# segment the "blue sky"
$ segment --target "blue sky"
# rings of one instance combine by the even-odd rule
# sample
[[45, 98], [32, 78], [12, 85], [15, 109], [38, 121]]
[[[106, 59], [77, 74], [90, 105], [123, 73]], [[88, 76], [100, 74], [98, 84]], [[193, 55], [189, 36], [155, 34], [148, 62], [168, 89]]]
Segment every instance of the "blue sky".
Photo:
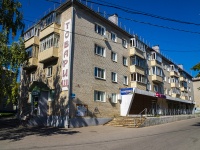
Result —
[[[190, 68], [196, 64], [200, 62], [200, 25], [195, 25], [183, 23], [179, 23], [147, 16], [149, 15], [144, 15], [129, 13], [123, 11], [118, 9], [99, 5], [93, 3], [92, 6], [93, 9], [98, 10], [98, 6], [101, 13], [105, 11], [106, 15], [117, 13], [119, 17], [119, 21], [122, 28], [127, 30], [128, 32], [136, 34], [142, 38], [146, 42], [151, 46], [155, 45], [159, 45], [161, 53], [162, 53], [171, 59], [177, 64], [183, 64], [185, 70], [194, 76], [198, 73], [190, 70]], [[120, 6], [126, 10], [139, 11], [145, 13], [172, 19], [180, 21], [190, 22], [200, 24], [200, 0], [194, 0], [191, 1], [187, 0], [125, 0], [114, 0], [116, 1], [108, 0], [90, 0], [99, 3], [106, 4], [111, 3]], [[26, 23], [26, 28], [32, 25], [30, 21], [35, 21], [41, 18], [51, 10], [55, 7], [59, 5], [45, 0], [19, 0], [22, 4], [22, 10], [24, 14], [24, 20], [25, 25]], [[159, 26], [163, 26], [180, 30], [189, 31], [189, 32], [185, 32], [164, 28], [157, 27]], [[67, 0], [51, 0], [57, 2], [63, 2]], [[88, 6], [91, 7], [91, 5], [88, 1]], [[85, 0], [82, 0], [83, 3], [86, 3]], [[196, 32], [199, 34], [191, 33], [191, 32]], [[133, 19], [131, 21], [126, 19]], [[149, 25], [149, 23], [152, 24], [154, 25]], [[31, 20], [29, 21], [25, 21], [26, 20]]]

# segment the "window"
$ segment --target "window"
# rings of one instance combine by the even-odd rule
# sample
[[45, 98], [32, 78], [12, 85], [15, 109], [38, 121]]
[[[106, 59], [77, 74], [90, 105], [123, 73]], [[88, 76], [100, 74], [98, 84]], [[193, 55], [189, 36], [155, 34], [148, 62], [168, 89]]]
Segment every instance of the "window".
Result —
[[111, 72], [111, 76], [112, 82], [117, 82], [117, 73], [113, 72]]
[[102, 25], [95, 24], [95, 32], [101, 35], [106, 35], [105, 32], [106, 34], [105, 30], [106, 31], [105, 27], [101, 26]]
[[116, 93], [112, 93], [111, 98], [111, 102], [113, 103], [117, 103], [117, 94]]
[[140, 82], [146, 84], [147, 82], [147, 78], [143, 75], [138, 73], [135, 73], [131, 74], [131, 81], [135, 81]]
[[154, 66], [152, 68], [152, 73], [155, 75], [161, 76], [162, 78], [163, 74], [163, 71], [160, 67]]
[[117, 53], [113, 52], [111, 52], [111, 57], [112, 61], [117, 62]]
[[40, 26], [41, 31], [42, 30], [52, 23], [56, 21], [56, 13], [52, 13], [50, 14], [45, 18], [41, 21]]
[[130, 41], [130, 47], [135, 47], [140, 50], [140, 51], [145, 52], [146, 46], [144, 43], [136, 38], [132, 38]]
[[34, 27], [28, 31], [24, 34], [24, 39], [25, 41], [33, 37], [34, 36], [39, 36], [39, 28]]
[[52, 75], [52, 66], [48, 67], [47, 68], [47, 72], [46, 73], [47, 77], [51, 77]]
[[151, 58], [149, 53], [147, 53], [147, 60], [149, 61]]
[[171, 77], [171, 83], [179, 83], [179, 78], [175, 77]]
[[188, 80], [189, 84], [191, 82], [189, 78]]
[[128, 66], [128, 59], [125, 57], [123, 57], [123, 64], [124, 66]]
[[136, 65], [140, 67], [145, 68], [146, 64], [145, 66], [145, 60], [136, 55], [135, 55], [131, 57], [131, 65]]
[[122, 46], [126, 48], [127, 48], [127, 40], [123, 39], [122, 40]]
[[98, 101], [105, 102], [105, 92], [100, 91], [96, 91], [95, 89], [94, 94], [94, 101]]
[[30, 75], [30, 82], [36, 81], [36, 77], [35, 72], [32, 72]]
[[106, 57], [105, 56], [105, 48], [102, 47], [96, 44], [95, 45], [95, 54], [102, 56]]
[[158, 53], [154, 52], [152, 54], [152, 60], [155, 60], [161, 63], [162, 63], [162, 58]]
[[170, 77], [168, 77], [168, 83], [172, 82], [171, 81]]
[[165, 94], [168, 95], [168, 89], [165, 89]]
[[59, 35], [55, 34], [52, 34], [48, 36], [40, 41], [40, 52], [41, 52], [49, 48], [54, 47], [58, 47], [59, 39]]
[[32, 46], [28, 48], [27, 47], [26, 52], [29, 58], [33, 57], [32, 56], [33, 48]]
[[105, 70], [97, 67], [95, 67], [95, 76], [96, 78], [105, 79]]
[[154, 87], [153, 91], [154, 89], [154, 92], [158, 92], [158, 85], [154, 85], [153, 87]]
[[148, 81], [147, 86], [147, 90], [151, 91], [149, 90], [151, 90], [151, 85]]
[[164, 81], [165, 83], [167, 79], [165, 75], [164, 77]]
[[129, 77], [125, 76], [123, 78], [123, 84], [128, 85], [128, 78]]
[[117, 35], [115, 33], [111, 32], [111, 40], [115, 42], [117, 42]]

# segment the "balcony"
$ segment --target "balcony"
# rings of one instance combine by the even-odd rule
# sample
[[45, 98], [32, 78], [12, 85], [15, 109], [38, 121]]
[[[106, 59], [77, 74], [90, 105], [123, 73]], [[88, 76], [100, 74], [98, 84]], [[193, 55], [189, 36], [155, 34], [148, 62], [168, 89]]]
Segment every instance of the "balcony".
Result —
[[24, 70], [33, 69], [31, 68], [36, 68], [38, 65], [38, 59], [33, 57], [34, 58], [29, 58], [29, 60], [28, 65], [24, 65], [23, 68]]
[[185, 87], [180, 87], [180, 91], [183, 92], [188, 92], [187, 88]]
[[182, 77], [180, 77], [180, 81], [185, 82], [186, 82], [186, 78]]
[[58, 48], [56, 47], [52, 47], [50, 48], [45, 50], [41, 52], [39, 52], [38, 56], [38, 60], [40, 63], [44, 63], [58, 58]]
[[136, 87], [141, 90], [145, 90], [146, 92], [146, 84], [144, 83], [133, 81], [131, 81], [131, 87]]
[[130, 72], [135, 72], [140, 74], [145, 75], [145, 69], [136, 65], [131, 65], [130, 68]]
[[56, 24], [57, 23], [53, 23], [44, 29], [40, 31], [40, 37], [39, 35], [40, 39], [41, 39], [48, 35], [52, 33], [56, 33], [59, 34], [60, 32], [59, 28], [60, 30], [60, 25]]
[[179, 87], [179, 83], [171, 83], [171, 87]]
[[172, 93], [171, 97], [176, 98], [180, 98], [180, 94], [176, 93]]
[[189, 100], [188, 97], [189, 96], [181, 96], [180, 98], [184, 100]]
[[163, 82], [163, 78], [160, 76], [156, 75], [152, 75], [152, 81], [158, 83], [162, 83]]
[[172, 76], [179, 77], [180, 75], [178, 72], [174, 71], [170, 71], [170, 76]]
[[35, 44], [38, 45], [39, 45], [39, 37], [35, 36], [32, 37], [26, 41], [25, 42], [25, 48], [30, 47], [30, 46]]
[[144, 52], [134, 47], [131, 47], [130, 50], [130, 56], [137, 55], [142, 58], [145, 59], [144, 54]]
[[161, 63], [160, 63], [156, 60], [151, 60], [150, 63], [151, 66], [157, 66], [161, 67]]

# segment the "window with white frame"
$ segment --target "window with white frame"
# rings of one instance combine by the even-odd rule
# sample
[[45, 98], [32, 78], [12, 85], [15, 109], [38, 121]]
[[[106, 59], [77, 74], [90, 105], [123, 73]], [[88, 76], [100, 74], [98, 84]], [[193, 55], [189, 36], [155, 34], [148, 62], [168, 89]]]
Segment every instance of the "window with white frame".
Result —
[[96, 78], [105, 79], [105, 69], [100, 69], [102, 68], [95, 67], [95, 76]]
[[34, 36], [39, 36], [39, 27], [34, 27], [32, 28], [24, 34], [24, 39], [25, 41], [29, 39]]
[[161, 76], [162, 77], [163, 76], [163, 72], [162, 68], [161, 68], [157, 66], [153, 66], [152, 69], [152, 73], [155, 75]]
[[52, 34], [46, 37], [40, 41], [40, 52], [41, 52], [52, 47], [58, 47], [59, 43], [58, 45], [59, 41], [59, 35], [55, 34]]
[[179, 83], [179, 78], [178, 78], [174, 76], [175, 77], [171, 77], [171, 83]]
[[165, 94], [168, 95], [168, 89], [165, 89]]
[[111, 33], [111, 40], [115, 42], [117, 42], [117, 37], [116, 33], [112, 32]]
[[123, 39], [122, 40], [122, 46], [126, 48], [127, 48], [127, 40]]
[[171, 79], [172, 78], [168, 77], [168, 83], [171, 83]]
[[98, 55], [105, 57], [105, 48], [100, 46], [96, 44], [95, 45], [95, 54]]
[[43, 19], [42, 20], [40, 23], [40, 29], [42, 30], [52, 23], [55, 22], [56, 22], [56, 13], [55, 12], [48, 15], [48, 16]]
[[112, 51], [111, 53], [111, 57], [112, 61], [117, 62], [117, 53], [116, 53]]
[[164, 77], [164, 81], [165, 83], [167, 79], [165, 75]]
[[105, 102], [106, 100], [105, 96], [105, 92], [101, 91], [99, 91], [95, 90], [94, 93], [94, 101], [98, 101]]
[[102, 26], [98, 24], [95, 24], [95, 32], [101, 35], [106, 35], [106, 31], [105, 27]]
[[124, 66], [128, 66], [128, 58], [123, 56], [123, 64]]
[[113, 103], [117, 103], [117, 94], [116, 93], [112, 93], [111, 96], [111, 102]]
[[133, 56], [129, 59], [131, 59], [130, 62], [131, 60], [131, 65], [135, 65], [141, 67], [141, 68], [145, 68], [146, 64], [145, 66], [145, 59], [143, 59], [136, 55]]
[[117, 82], [117, 73], [113, 72], [111, 72], [111, 78], [112, 82]]
[[31, 58], [33, 53], [33, 47], [32, 46], [28, 48], [27, 47], [26, 52], [29, 58]]
[[132, 73], [131, 76], [131, 81], [141, 82], [142, 83], [146, 84], [147, 83], [147, 79], [144, 75], [137, 73]]
[[128, 77], [127, 76], [123, 76], [123, 83], [124, 85], [128, 85]]
[[46, 75], [47, 77], [51, 77], [52, 75], [52, 66], [50, 66], [46, 68]]
[[162, 63], [162, 59], [161, 55], [155, 52], [152, 52], [152, 60], [156, 60], [161, 63]]
[[136, 38], [132, 38], [130, 41], [130, 47], [135, 47], [140, 50], [140, 51], [145, 52], [146, 48], [146, 45], [141, 41]]
[[189, 100], [192, 100], [192, 98], [193, 97], [189, 96]]
[[33, 73], [30, 73], [30, 82], [36, 81], [36, 76], [35, 72], [31, 72]]

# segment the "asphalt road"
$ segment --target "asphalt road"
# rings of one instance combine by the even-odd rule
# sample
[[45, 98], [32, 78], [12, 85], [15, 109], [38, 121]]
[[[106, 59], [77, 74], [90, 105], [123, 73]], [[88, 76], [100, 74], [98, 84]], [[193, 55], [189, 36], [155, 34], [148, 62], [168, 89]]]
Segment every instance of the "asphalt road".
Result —
[[130, 150], [192, 150], [200, 150], [200, 118], [195, 118], [193, 119], [185, 120], [166, 124], [149, 127], [141, 128], [125, 128], [121, 127], [99, 126], [88, 127], [69, 129], [45, 128], [30, 128], [14, 127], [10, 128], [8, 127], [0, 128], [0, 150], [12, 150], [10, 149], [18, 150], [16, 149], [25, 150], [66, 150]]

